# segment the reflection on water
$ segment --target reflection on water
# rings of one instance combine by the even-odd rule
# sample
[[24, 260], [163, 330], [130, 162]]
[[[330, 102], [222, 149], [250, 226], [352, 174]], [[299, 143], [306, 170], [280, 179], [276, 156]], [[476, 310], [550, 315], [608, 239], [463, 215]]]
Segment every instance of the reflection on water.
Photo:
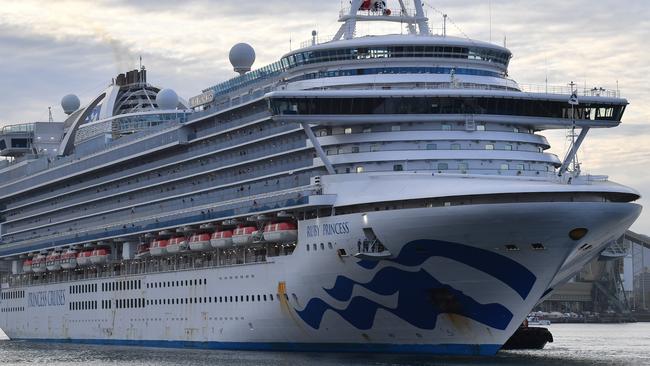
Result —
[[549, 344], [544, 351], [519, 351], [501, 352], [497, 357], [477, 358], [446, 358], [428, 356], [347, 354], [283, 353], [226, 351], [160, 349], [125, 347], [114, 347], [5, 341], [0, 343], [0, 365], [69, 365], [73, 364], [96, 365], [131, 365], [135, 366], [158, 365], [189, 365], [200, 364], [204, 365], [251, 366], [279, 365], [294, 366], [303, 365], [326, 366], [360, 365], [366, 366], [437, 365], [462, 366], [469, 365], [526, 365], [559, 365], [563, 366], [602, 365], [620, 366], [627, 365], [650, 365], [650, 324], [644, 323], [617, 325], [554, 325], [550, 327], [555, 339], [555, 343]]

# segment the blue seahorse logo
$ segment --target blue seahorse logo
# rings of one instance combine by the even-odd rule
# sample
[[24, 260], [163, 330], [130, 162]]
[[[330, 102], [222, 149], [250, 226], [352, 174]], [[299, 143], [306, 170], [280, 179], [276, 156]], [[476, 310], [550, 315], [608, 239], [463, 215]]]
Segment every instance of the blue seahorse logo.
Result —
[[[329, 310], [337, 313], [348, 322], [360, 330], [367, 330], [372, 328], [377, 310], [382, 309], [395, 315], [414, 326], [423, 329], [435, 329], [437, 316], [442, 313], [457, 314], [474, 320], [492, 328], [505, 330], [514, 316], [505, 306], [498, 304], [481, 304], [469, 296], [447, 284], [442, 283], [422, 269], [413, 272], [391, 267], [383, 267], [374, 276], [369, 283], [361, 283], [344, 276], [338, 276], [333, 287], [325, 290], [334, 300], [350, 302], [344, 310], [336, 309], [320, 298], [311, 298], [304, 309], [296, 313], [312, 328], [319, 329], [325, 312]], [[405, 245], [397, 257], [387, 261], [406, 266], [419, 266], [431, 257], [445, 257], [465, 264], [496, 278], [514, 290], [524, 299], [528, 296], [536, 280], [534, 274], [520, 264], [508, 258], [489, 251], [460, 244], [433, 240], [416, 240]], [[387, 296], [398, 293], [397, 308], [391, 308], [361, 296], [351, 297], [355, 284], [380, 295]], [[357, 264], [368, 270], [376, 268], [379, 262], [362, 260]]]

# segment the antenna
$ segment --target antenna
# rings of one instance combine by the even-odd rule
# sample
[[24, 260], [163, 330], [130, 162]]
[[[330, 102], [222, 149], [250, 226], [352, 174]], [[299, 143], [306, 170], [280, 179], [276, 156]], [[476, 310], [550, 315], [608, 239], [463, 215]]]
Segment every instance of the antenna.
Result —
[[393, 22], [407, 25], [410, 35], [416, 35], [427, 36], [431, 35], [427, 18], [423, 9], [423, 4], [421, 0], [412, 0], [413, 10], [407, 11], [404, 0], [399, 0], [401, 11], [387, 7], [386, 2], [382, 0], [351, 0], [349, 9], [342, 10], [339, 17], [339, 22], [343, 23], [334, 37], [332, 41], [337, 41], [343, 39], [354, 39], [357, 27], [357, 23], [361, 21], [367, 22], [372, 21]]
[[53, 118], [52, 111], [52, 107], [50, 107], [52, 106], [48, 107], [49, 121], [50, 123], [54, 121]]
[[446, 37], [447, 33], [446, 27], [447, 19], [448, 15], [447, 14], [443, 14], [443, 36]]
[[142, 62], [142, 57], [140, 54], [139, 59], [139, 69], [141, 70], [143, 69]]

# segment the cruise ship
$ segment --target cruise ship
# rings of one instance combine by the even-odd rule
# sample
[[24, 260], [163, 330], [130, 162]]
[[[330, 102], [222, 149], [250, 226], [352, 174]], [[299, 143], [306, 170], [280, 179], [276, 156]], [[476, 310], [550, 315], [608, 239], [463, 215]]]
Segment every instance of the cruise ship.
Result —
[[[174, 91], [149, 84], [145, 67], [116, 76], [107, 88], [83, 106], [75, 95], [64, 96], [61, 106], [68, 116], [64, 122], [40, 122], [2, 127], [0, 139], [0, 227], [1, 299], [0, 326], [11, 339], [122, 345], [250, 350], [416, 353], [456, 355], [494, 355], [509, 338], [535, 305], [627, 230], [640, 214], [639, 192], [599, 176], [582, 174], [575, 155], [591, 129], [618, 127], [628, 103], [617, 90], [523, 87], [507, 75], [512, 52], [496, 44], [432, 33], [422, 2], [354, 0], [339, 14], [340, 30], [335, 36], [324, 40], [315, 31], [309, 41], [267, 66], [252, 70], [256, 52], [248, 44], [236, 44], [228, 55], [238, 76], [203, 90], [201, 94], [184, 101]], [[356, 36], [357, 23], [364, 21], [402, 23], [404, 34]], [[575, 132], [565, 157], [554, 156], [543, 133], [546, 129]]]

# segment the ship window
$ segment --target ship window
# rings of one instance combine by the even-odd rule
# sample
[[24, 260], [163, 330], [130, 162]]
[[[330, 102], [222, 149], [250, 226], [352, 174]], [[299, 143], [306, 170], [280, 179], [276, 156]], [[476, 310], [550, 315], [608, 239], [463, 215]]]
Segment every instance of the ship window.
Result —
[[344, 134], [352, 134], [352, 128], [345, 128], [344, 130]]
[[452, 144], [451, 145], [451, 150], [460, 150], [461, 146], [460, 144], [456, 143]]
[[307, 252], [308, 251], [310, 251], [310, 245], [306, 245]]
[[360, 167], [356, 167], [356, 173], [363, 173], [364, 171], [364, 167], [362, 166], [358, 166]]
[[442, 131], [451, 131], [451, 125], [447, 124], [442, 124]]
[[500, 170], [509, 170], [509, 165], [504, 163], [505, 164], [501, 164], [500, 166]]
[[438, 170], [448, 170], [448, 163], [438, 163]]
[[494, 150], [494, 144], [486, 144], [485, 146], [485, 150]]
[[397, 165], [393, 165], [393, 171], [402, 171], [404, 170], [403, 165], [399, 164], [395, 164]]
[[468, 169], [468, 164], [466, 163], [459, 163], [458, 165], [458, 169], [463, 172], [466, 172]]
[[324, 243], [320, 243], [320, 246], [321, 250], [325, 250], [325, 246]]
[[482, 124], [480, 124], [476, 126], [476, 130], [479, 131], [484, 131], [486, 130], [486, 126]]
[[517, 170], [521, 171], [525, 170], [525, 165], [523, 164], [517, 164]]
[[426, 147], [427, 150], [437, 150], [437, 145], [435, 144], [427, 144]]
[[317, 249], [317, 244], [313, 244], [313, 250], [316, 251]]
[[505, 145], [504, 148], [504, 150], [511, 151], [512, 149], [512, 145]]

